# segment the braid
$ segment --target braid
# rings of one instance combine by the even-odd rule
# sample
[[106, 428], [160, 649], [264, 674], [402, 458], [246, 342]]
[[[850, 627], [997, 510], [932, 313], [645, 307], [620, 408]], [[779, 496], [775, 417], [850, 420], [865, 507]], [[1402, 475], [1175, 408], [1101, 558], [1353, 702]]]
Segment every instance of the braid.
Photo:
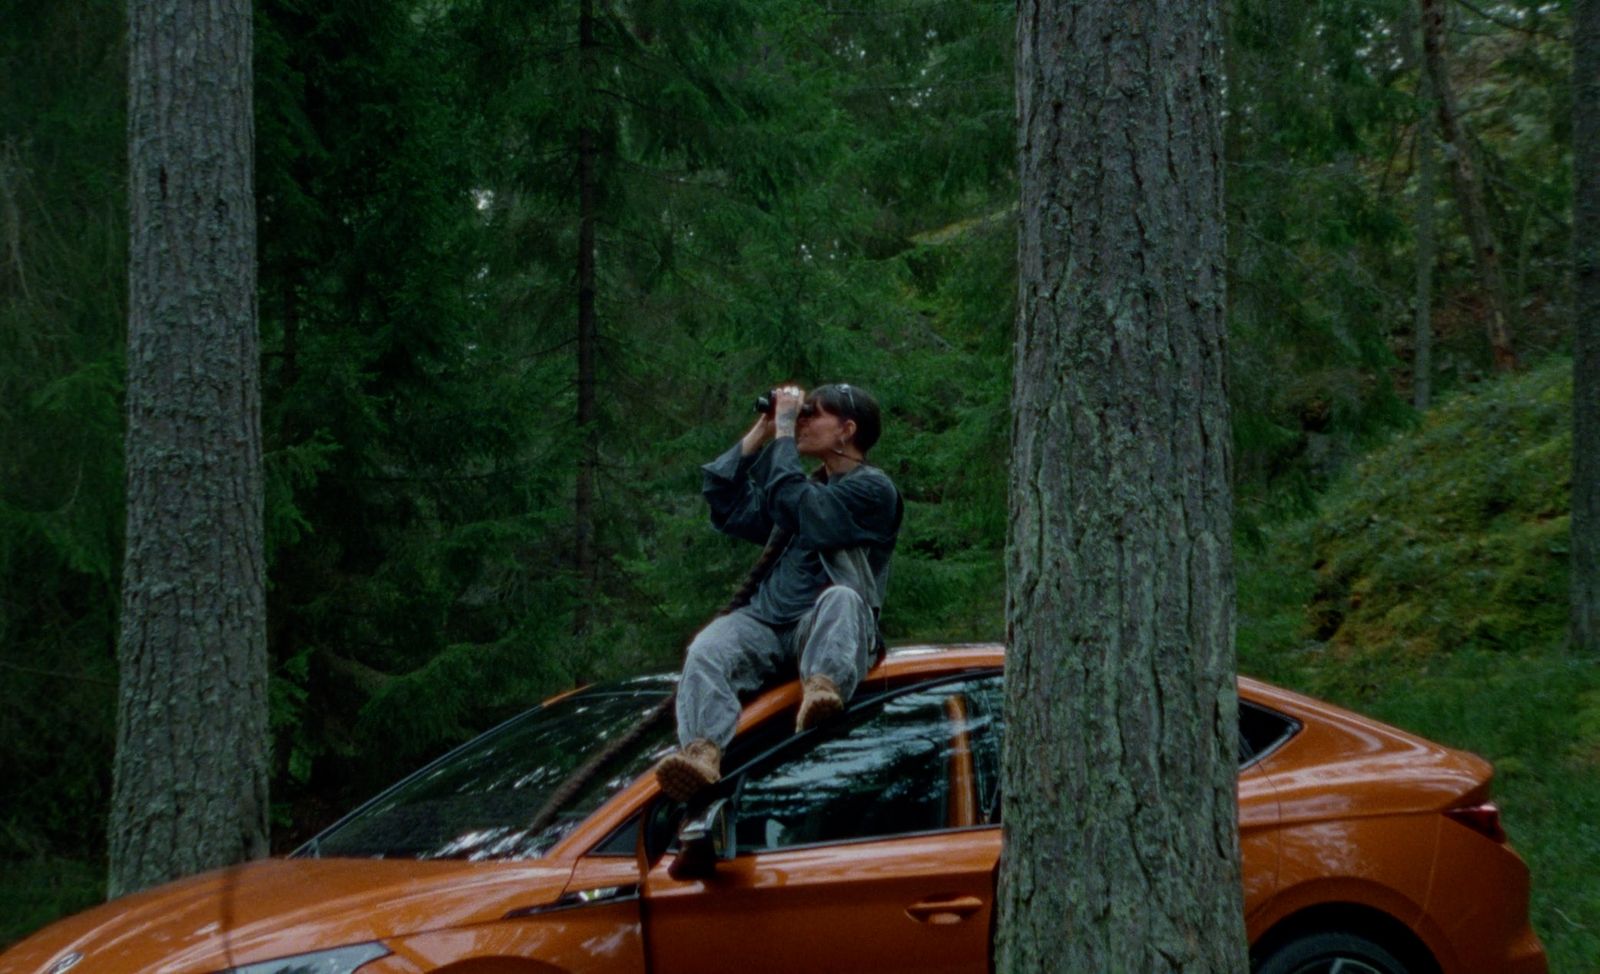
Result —
[[[793, 538], [794, 532], [775, 527], [757, 560], [736, 589], [729, 602], [717, 614], [726, 615], [750, 603], [762, 583], [770, 573]], [[815, 482], [824, 482], [827, 469], [820, 467], [808, 478]]]
[[603, 747], [567, 776], [534, 815], [528, 827], [529, 834], [537, 836], [552, 824], [560, 811], [573, 801], [594, 779], [599, 771], [619, 755], [632, 747], [661, 720], [673, 712], [677, 693], [675, 688], [669, 695], [646, 711], [628, 730]]
[[730, 600], [717, 614], [725, 616], [750, 603], [760, 586], [792, 539], [793, 533], [776, 527], [758, 558], [736, 589]]

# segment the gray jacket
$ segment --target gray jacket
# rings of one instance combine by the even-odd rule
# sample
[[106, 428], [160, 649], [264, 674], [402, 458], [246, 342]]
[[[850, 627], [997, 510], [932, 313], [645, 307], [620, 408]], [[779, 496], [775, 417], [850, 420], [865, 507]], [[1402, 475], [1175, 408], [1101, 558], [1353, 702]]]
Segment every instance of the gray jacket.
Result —
[[[876, 615], [884, 603], [891, 559], [903, 513], [903, 502], [889, 477], [879, 468], [863, 463], [844, 473], [821, 481], [807, 477], [792, 438], [779, 438], [751, 456], [741, 456], [738, 444], [703, 467], [703, 489], [714, 526], [728, 535], [761, 544], [792, 534], [789, 544], [815, 552], [829, 581], [855, 590]], [[794, 579], [768, 577], [762, 586], [794, 584]]]

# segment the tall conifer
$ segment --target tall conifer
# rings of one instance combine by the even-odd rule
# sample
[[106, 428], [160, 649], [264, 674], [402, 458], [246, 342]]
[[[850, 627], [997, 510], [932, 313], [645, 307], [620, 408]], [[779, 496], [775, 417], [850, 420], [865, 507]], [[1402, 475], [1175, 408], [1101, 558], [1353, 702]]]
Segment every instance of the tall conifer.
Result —
[[1591, 656], [1600, 654], [1600, 0], [1577, 0], [1574, 6], [1573, 153], [1575, 180], [1573, 239], [1575, 295], [1573, 312], [1574, 338], [1572, 519], [1571, 524], [1571, 643], [1580, 651]]
[[1517, 367], [1512, 331], [1514, 326], [1511, 304], [1504, 276], [1500, 244], [1487, 209], [1481, 161], [1463, 122], [1450, 71], [1450, 62], [1445, 41], [1445, 5], [1442, 0], [1419, 0], [1422, 18], [1423, 54], [1433, 93], [1433, 102], [1439, 123], [1439, 133], [1453, 181], [1458, 209], [1470, 241], [1481, 287], [1488, 300], [1486, 330], [1496, 371], [1508, 371]]
[[1237, 769], [1231, 460], [1226, 377], [1220, 4], [1030, 0], [1019, 13], [1017, 72], [1018, 164], [1021, 187], [1008, 567], [1004, 844], [997, 895], [996, 970], [1149, 971], [1231, 974], [1247, 969], [1235, 796]]
[[109, 892], [112, 896], [267, 853], [268, 801], [267, 670], [253, 163], [251, 10], [246, 1], [132, 0], [129, 5], [129, 164], [130, 232], [127, 415], [128, 508], [119, 658], [121, 676], [114, 792], [111, 811]]

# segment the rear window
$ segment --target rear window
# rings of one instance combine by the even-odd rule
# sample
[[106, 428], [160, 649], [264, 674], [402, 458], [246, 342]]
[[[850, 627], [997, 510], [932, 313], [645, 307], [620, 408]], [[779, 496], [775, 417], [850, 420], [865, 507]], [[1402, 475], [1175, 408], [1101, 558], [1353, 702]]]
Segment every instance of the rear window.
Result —
[[1299, 725], [1293, 719], [1279, 713], [1241, 699], [1239, 703], [1239, 763], [1242, 768], [1261, 759], [1294, 734]]

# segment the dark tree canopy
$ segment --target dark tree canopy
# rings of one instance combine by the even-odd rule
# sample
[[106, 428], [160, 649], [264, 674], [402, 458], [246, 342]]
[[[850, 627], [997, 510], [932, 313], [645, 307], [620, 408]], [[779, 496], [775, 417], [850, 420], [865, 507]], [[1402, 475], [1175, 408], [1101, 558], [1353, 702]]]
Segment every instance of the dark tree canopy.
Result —
[[[904, 491], [908, 511], [883, 624], [890, 641], [993, 639], [1003, 631], [1018, 224], [1014, 4], [1002, 1], [815, 4], [812, 0], [594, 3], [585, 48], [582, 0], [328, 3], [264, 0], [253, 5], [254, 148], [272, 844], [282, 851], [402, 772], [576, 680], [675, 667], [687, 639], [744, 573], [750, 554], [706, 528], [694, 469], [748, 422], [749, 399], [777, 380], [861, 382], [885, 403], [886, 435], [872, 454]], [[101, 896], [113, 771], [124, 534], [128, 292], [127, 13], [118, 0], [56, 0], [0, 10], [0, 61], [14, 98], [0, 98], [0, 740], [0, 876], [93, 877], [19, 895], [45, 913]], [[1234, 0], [1223, 23], [1226, 318], [1235, 527], [1247, 563], [1317, 502], [1373, 443], [1427, 418], [1410, 406], [1425, 347], [1414, 331], [1426, 310], [1433, 402], [1444, 405], [1493, 377], [1485, 292], [1447, 168], [1429, 189], [1418, 149], [1424, 89], [1415, 0], [1330, 4]], [[1448, 4], [1448, 73], [1477, 156], [1523, 362], [1566, 352], [1573, 329], [1573, 109], [1569, 4]], [[1317, 572], [1317, 591], [1280, 600], [1306, 619], [1274, 629], [1290, 650], [1341, 646], [1331, 634], [1368, 578], [1335, 560]], [[1520, 566], [1517, 584], [1566, 586], [1566, 543], [1542, 535], [1505, 556]], [[580, 269], [587, 221], [593, 234], [592, 396], [579, 423]], [[1439, 642], [1501, 651], [1514, 623], [1498, 616]], [[1527, 458], [1509, 448], [1479, 472], [1503, 491]], [[1566, 535], [1564, 492], [1534, 527]], [[590, 131], [592, 205], [582, 206], [582, 132]], [[1417, 232], [1421, 213], [1436, 217], [1434, 259]], [[1433, 605], [1393, 626], [1438, 625]]]

